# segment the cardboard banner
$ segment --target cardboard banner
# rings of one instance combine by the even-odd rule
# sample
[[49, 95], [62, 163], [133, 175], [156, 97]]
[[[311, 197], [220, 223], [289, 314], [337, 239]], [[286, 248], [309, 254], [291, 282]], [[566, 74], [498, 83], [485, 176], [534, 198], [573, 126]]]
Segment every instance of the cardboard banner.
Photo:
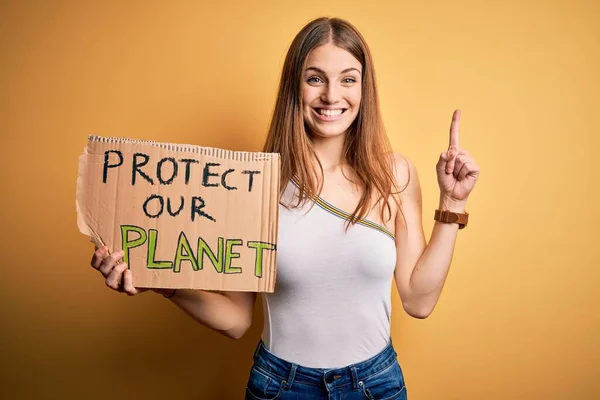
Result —
[[161, 288], [189, 288], [231, 291], [273, 292], [275, 284], [278, 219], [280, 158], [278, 154], [233, 151], [197, 146], [94, 136], [90, 136], [87, 145], [79, 159], [76, 204], [79, 230], [99, 245], [107, 245], [110, 252], [121, 249], [125, 252], [123, 259], [131, 270], [135, 287]]

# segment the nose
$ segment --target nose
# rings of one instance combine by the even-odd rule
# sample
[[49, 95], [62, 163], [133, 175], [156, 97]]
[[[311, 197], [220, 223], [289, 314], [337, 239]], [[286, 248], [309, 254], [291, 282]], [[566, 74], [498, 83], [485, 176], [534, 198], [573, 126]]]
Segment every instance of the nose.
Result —
[[326, 103], [330, 104], [334, 104], [340, 102], [342, 97], [339, 89], [336, 84], [330, 83], [325, 86], [323, 91], [321, 94], [321, 100]]

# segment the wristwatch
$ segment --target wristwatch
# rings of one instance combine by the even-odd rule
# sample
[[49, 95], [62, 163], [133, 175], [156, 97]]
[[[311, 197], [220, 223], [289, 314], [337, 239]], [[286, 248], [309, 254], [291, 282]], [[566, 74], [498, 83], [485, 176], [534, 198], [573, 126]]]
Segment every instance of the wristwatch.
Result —
[[459, 224], [459, 229], [462, 229], [467, 226], [469, 214], [467, 212], [463, 213], [458, 213], [450, 211], [442, 211], [437, 209], [434, 216], [434, 220], [445, 223], [455, 223]]

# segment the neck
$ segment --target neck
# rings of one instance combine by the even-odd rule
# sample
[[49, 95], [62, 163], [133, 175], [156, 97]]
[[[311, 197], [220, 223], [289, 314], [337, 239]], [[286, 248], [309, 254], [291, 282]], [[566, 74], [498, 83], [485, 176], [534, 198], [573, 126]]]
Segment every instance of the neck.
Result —
[[345, 162], [343, 154], [345, 135], [340, 135], [330, 138], [313, 137], [312, 143], [315, 153], [323, 168], [324, 172], [330, 172], [341, 167]]

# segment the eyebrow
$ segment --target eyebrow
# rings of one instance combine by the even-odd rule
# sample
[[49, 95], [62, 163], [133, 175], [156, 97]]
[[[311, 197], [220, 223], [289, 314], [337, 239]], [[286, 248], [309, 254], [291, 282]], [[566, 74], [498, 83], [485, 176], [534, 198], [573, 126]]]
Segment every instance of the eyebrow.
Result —
[[[322, 74], [326, 75], [325, 71], [317, 67], [310, 66], [306, 68], [306, 71], [311, 70], [313, 70]], [[352, 67], [350, 67], [340, 72], [343, 74], [351, 71], [355, 71], [361, 74], [361, 71], [356, 68]]]

